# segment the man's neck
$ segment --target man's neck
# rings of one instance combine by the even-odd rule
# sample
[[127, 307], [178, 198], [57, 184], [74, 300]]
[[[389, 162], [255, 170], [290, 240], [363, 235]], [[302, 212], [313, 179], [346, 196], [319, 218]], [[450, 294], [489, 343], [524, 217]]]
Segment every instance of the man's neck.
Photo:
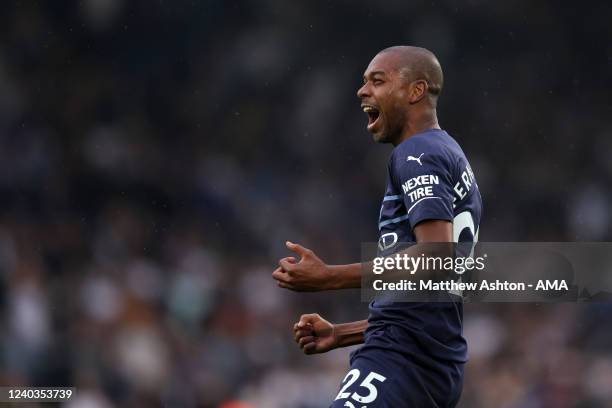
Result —
[[396, 143], [392, 144], [396, 146], [409, 138], [414, 135], [425, 131], [431, 129], [440, 129], [435, 111], [430, 114], [424, 115], [408, 122], [404, 130]]

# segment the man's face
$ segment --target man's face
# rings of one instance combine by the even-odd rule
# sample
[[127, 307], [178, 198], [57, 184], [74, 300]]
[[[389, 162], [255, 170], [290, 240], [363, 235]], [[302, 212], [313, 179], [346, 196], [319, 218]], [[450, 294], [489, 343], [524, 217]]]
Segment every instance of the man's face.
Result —
[[407, 119], [408, 99], [408, 86], [396, 67], [398, 66], [397, 58], [392, 51], [376, 55], [364, 73], [364, 85], [358, 90], [357, 95], [361, 100], [361, 107], [368, 116], [367, 130], [372, 133], [376, 142], [385, 143], [392, 143], [400, 137]]

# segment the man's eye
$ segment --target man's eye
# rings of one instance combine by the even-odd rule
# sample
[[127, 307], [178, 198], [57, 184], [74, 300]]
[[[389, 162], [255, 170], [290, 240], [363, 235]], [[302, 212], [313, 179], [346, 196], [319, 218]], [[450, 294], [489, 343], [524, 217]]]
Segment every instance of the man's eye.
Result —
[[384, 82], [382, 80], [378, 79], [377, 79], [373, 81], [373, 84], [376, 85], [380, 85]]

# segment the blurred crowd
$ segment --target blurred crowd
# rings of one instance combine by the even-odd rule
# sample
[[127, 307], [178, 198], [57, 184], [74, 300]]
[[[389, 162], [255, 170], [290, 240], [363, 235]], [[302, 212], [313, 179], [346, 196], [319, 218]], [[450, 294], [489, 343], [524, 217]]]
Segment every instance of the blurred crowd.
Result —
[[[77, 396], [64, 406], [71, 408], [143, 407], [321, 408], [332, 400], [348, 367], [348, 349], [304, 357], [293, 342], [291, 327], [302, 313], [317, 312], [334, 322], [364, 319], [368, 311], [357, 291], [297, 294], [278, 289], [270, 277], [287, 239], [311, 248], [330, 264], [358, 261], [361, 243], [377, 241], [377, 215], [385, 184], [386, 161], [391, 147], [373, 144], [355, 94], [363, 71], [376, 51], [394, 44], [421, 44], [438, 54], [447, 80], [438, 111], [441, 125], [461, 143], [477, 176], [484, 203], [480, 241], [612, 241], [612, 135], [610, 131], [610, 8], [603, 2], [588, 7], [568, 2], [432, 2], [428, 3], [345, 1], [282, 2], [274, 1], [175, 1], [84, 0], [63, 2], [13, 1], [3, 4], [0, 23], [0, 385], [77, 386]], [[479, 408], [612, 407], [612, 307], [607, 304], [586, 305], [482, 304], [466, 306], [465, 330], [470, 352], [461, 407]]]

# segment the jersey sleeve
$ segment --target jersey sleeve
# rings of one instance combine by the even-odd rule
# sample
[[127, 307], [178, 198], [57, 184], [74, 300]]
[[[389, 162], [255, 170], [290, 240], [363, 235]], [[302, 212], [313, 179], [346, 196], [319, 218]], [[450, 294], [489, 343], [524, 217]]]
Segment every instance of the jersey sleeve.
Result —
[[453, 220], [453, 196], [451, 163], [447, 158], [440, 154], [425, 152], [400, 155], [396, 156], [394, 162], [395, 173], [394, 178], [405, 205], [407, 212], [406, 216], [412, 229], [419, 223], [426, 220]]

